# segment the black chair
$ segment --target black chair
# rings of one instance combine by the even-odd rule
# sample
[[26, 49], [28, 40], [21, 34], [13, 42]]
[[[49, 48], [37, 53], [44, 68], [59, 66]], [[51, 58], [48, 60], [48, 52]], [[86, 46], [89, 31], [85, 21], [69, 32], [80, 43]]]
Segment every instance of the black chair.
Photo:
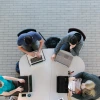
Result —
[[[17, 34], [18, 37], [22, 34], [32, 31], [37, 32], [36, 29], [25, 29], [23, 30]], [[44, 40], [45, 42], [46, 40], [43, 35], [39, 32], [38, 32]]]
[[69, 28], [68, 33], [74, 31], [78, 32], [79, 33], [83, 36], [83, 40], [85, 41], [86, 37], [84, 33], [79, 29], [75, 28]]
[[36, 29], [27, 29], [23, 30], [17, 34], [18, 37], [22, 34], [32, 31], [36, 32]]

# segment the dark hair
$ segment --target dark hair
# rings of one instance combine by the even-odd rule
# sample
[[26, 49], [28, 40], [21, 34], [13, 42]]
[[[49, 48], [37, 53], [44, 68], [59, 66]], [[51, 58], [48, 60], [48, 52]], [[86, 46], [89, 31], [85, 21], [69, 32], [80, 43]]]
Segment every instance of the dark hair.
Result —
[[2, 87], [2, 82], [0, 80], [0, 87]]
[[76, 36], [74, 35], [70, 38], [69, 42], [73, 45], [77, 44], [78, 40]]
[[32, 37], [30, 36], [26, 36], [25, 39], [25, 43], [27, 44], [31, 44], [32, 42]]

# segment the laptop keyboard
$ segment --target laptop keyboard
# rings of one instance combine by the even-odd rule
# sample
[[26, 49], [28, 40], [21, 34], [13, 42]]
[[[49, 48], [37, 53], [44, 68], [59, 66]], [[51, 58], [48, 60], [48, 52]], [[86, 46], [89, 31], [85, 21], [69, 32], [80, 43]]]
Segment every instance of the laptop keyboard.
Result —
[[42, 60], [42, 56], [38, 58], [39, 57], [37, 57], [30, 59], [31, 63], [38, 62], [36, 61]]

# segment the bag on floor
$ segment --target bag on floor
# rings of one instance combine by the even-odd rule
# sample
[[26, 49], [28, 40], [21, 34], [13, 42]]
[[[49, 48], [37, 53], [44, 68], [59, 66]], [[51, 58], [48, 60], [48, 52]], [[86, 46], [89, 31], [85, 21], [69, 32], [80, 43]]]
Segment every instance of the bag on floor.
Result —
[[16, 71], [19, 75], [20, 73], [19, 64], [19, 60], [16, 64]]
[[50, 37], [46, 40], [45, 45], [47, 48], [55, 48], [60, 40], [60, 38], [56, 37]]

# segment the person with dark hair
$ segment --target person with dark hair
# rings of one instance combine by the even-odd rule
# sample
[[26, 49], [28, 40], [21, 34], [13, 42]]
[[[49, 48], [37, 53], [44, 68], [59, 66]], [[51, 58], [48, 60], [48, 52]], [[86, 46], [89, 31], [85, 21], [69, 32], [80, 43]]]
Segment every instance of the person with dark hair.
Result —
[[[39, 58], [41, 50], [44, 43], [44, 41], [38, 32], [29, 31], [31, 32], [21, 34], [18, 38], [17, 43], [19, 50], [20, 50], [25, 53], [31, 56], [34, 56], [36, 54]], [[31, 52], [34, 51], [37, 50], [37, 53]], [[39, 41], [39, 45], [38, 43]]]
[[15, 93], [16, 92], [22, 92], [24, 89], [23, 88], [19, 86], [20, 87], [16, 87], [16, 83], [15, 85], [16, 82], [23, 83], [25, 83], [25, 80], [24, 79], [20, 79], [12, 77], [6, 76], [1, 76], [0, 74], [0, 95], [7, 96], [9, 96]]
[[54, 48], [54, 53], [51, 58], [53, 59], [51, 60], [54, 60], [56, 56], [59, 51], [60, 50], [64, 50], [69, 52], [74, 56], [78, 55], [77, 56], [79, 55], [80, 48], [81, 50], [83, 43], [83, 36], [79, 33], [75, 32], [77, 31], [73, 31], [69, 33], [68, 32], [67, 36], [66, 36], [63, 38], [61, 40], [57, 45], [55, 49]]

